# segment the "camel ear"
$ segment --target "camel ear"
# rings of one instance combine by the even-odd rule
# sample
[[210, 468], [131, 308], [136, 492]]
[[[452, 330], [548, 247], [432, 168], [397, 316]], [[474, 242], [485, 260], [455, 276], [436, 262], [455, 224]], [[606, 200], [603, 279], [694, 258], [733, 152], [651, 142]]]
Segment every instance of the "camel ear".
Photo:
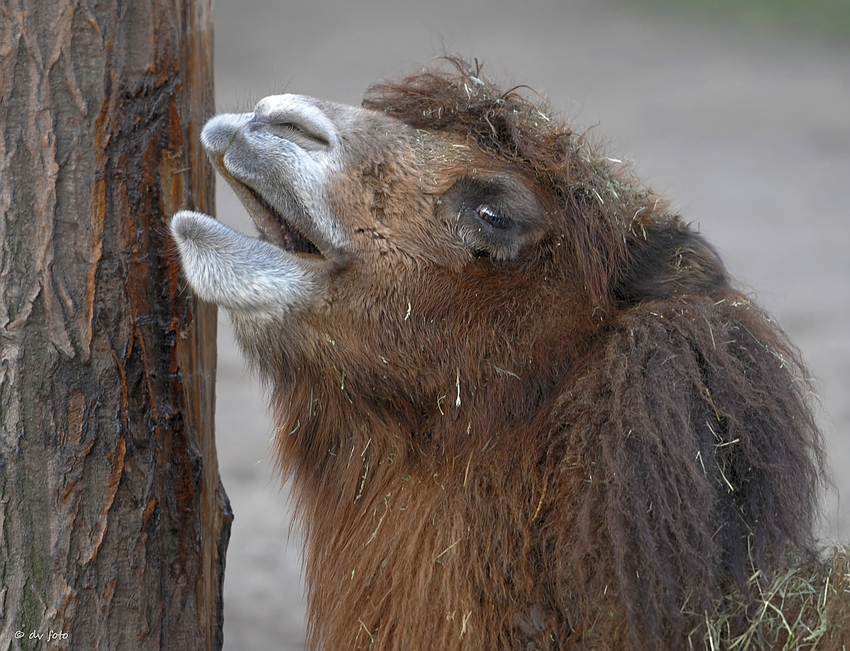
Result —
[[485, 177], [464, 177], [458, 180], [444, 196], [442, 202], [457, 234], [464, 244], [476, 254], [487, 253], [495, 262], [516, 259], [522, 249], [538, 239], [545, 225], [545, 211], [534, 193], [520, 180], [507, 174], [498, 174]]
[[705, 240], [680, 220], [643, 228], [639, 235], [632, 236], [628, 242], [628, 254], [626, 266], [615, 278], [612, 289], [615, 299], [626, 304], [636, 304], [647, 298], [669, 297], [687, 294], [707, 295], [729, 287], [728, 277], [719, 256]]

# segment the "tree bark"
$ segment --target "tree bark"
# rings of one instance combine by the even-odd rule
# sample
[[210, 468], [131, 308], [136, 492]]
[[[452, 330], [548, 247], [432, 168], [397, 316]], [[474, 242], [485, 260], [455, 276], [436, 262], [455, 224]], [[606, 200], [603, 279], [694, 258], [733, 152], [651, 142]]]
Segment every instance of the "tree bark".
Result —
[[0, 649], [220, 649], [222, 642], [221, 586], [231, 514], [218, 474], [213, 432], [216, 308], [196, 302], [180, 280], [177, 256], [167, 234], [166, 217], [182, 207], [212, 212], [214, 178], [198, 143], [199, 128], [213, 111], [211, 0], [4, 0], [0, 13], [0, 389]]

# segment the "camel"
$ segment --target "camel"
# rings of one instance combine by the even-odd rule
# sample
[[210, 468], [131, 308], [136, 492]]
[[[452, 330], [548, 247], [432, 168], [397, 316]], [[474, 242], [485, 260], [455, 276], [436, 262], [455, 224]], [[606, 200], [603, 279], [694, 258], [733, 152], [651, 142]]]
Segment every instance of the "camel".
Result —
[[850, 638], [846, 601], [850, 565], [843, 550], [824, 558], [814, 535], [826, 472], [824, 445], [812, 410], [810, 382], [798, 352], [768, 315], [735, 286], [714, 249], [624, 164], [554, 114], [543, 99], [517, 88], [505, 91], [461, 59], [450, 58], [398, 81], [370, 87], [360, 108], [294, 95], [267, 96], [250, 113], [220, 115], [209, 121], [200, 137], [210, 159], [250, 212], [260, 237], [247, 237], [198, 212], [180, 211], [170, 223], [186, 279], [195, 294], [228, 310], [241, 349], [270, 387], [279, 468], [292, 485], [294, 508], [305, 539], [310, 642], [316, 649], [524, 649], [842, 648]]

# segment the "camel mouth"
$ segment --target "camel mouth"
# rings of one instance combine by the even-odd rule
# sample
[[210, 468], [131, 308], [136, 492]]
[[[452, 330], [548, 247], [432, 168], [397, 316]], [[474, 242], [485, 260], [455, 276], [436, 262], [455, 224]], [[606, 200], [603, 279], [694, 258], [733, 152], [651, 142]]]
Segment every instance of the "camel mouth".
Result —
[[[246, 207], [261, 231], [278, 247], [289, 253], [325, 257], [320, 248], [291, 221], [284, 216], [280, 211], [255, 190], [247, 186], [244, 186], [254, 205]], [[270, 226], [274, 229], [273, 233], [268, 232]]]
[[[233, 190], [247, 211], [260, 232], [261, 237], [289, 254], [299, 254], [327, 259], [323, 250], [294, 223], [294, 219], [289, 218], [260, 192], [235, 176], [228, 168], [221, 156], [210, 156], [214, 166]], [[300, 221], [305, 222], [310, 220], [300, 208]]]

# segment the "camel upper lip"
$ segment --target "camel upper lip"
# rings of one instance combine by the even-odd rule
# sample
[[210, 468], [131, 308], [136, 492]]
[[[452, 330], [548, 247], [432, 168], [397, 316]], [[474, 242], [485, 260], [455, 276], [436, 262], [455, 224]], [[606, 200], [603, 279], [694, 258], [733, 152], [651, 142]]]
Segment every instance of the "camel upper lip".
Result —
[[[214, 166], [233, 189], [253, 219], [262, 239], [290, 254], [326, 260], [336, 260], [340, 251], [340, 228], [331, 215], [325, 213], [327, 206], [321, 191], [326, 177], [334, 136], [333, 126], [321, 110], [303, 98], [280, 96], [261, 100], [252, 114], [223, 114], [210, 120], [204, 128], [201, 137], [202, 143]], [[306, 182], [300, 169], [301, 162], [309, 167]], [[294, 165], [292, 179], [283, 171]]]

